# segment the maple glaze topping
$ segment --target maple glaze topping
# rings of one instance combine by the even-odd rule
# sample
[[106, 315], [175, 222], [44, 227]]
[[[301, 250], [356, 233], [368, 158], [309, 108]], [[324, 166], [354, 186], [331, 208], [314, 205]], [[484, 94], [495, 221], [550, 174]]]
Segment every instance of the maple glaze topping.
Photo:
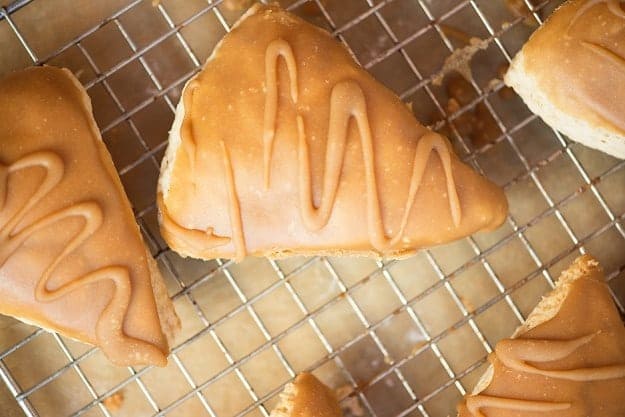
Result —
[[534, 34], [523, 50], [525, 70], [535, 77], [543, 93], [549, 96], [558, 108], [563, 109], [572, 115], [621, 133], [625, 133], [625, 19], [624, 2], [617, 0], [574, 0], [566, 3], [552, 15], [544, 26]]
[[278, 103], [279, 99], [278, 94], [278, 59], [281, 57], [285, 60], [290, 82], [290, 93], [292, 102], [295, 106], [298, 101], [298, 93], [297, 66], [293, 51], [289, 43], [282, 39], [276, 39], [270, 43], [266, 50], [265, 59], [265, 86], [266, 90], [265, 95], [263, 138], [263, 163], [264, 183], [266, 190], [270, 186], [270, 167], [277, 121]]
[[585, 345], [590, 343], [597, 334], [592, 334], [569, 340], [511, 339], [504, 340], [497, 344], [496, 353], [499, 360], [507, 367], [516, 371], [540, 375], [551, 378], [571, 380], [571, 381], [588, 382], [592, 381], [625, 378], [625, 363], [617, 365], [557, 370], [542, 369], [528, 363], [545, 363], [564, 359]]
[[[422, 246], [445, 242], [482, 228], [498, 225], [505, 216], [507, 205], [500, 190], [459, 162], [446, 139], [422, 127], [400, 101], [355, 64], [347, 52], [325, 32], [274, 6], [256, 6], [226, 35], [201, 72], [185, 88], [179, 110], [185, 114], [179, 129], [173, 128], [170, 143], [182, 143], [183, 152], [172, 152], [165, 166], [170, 168], [161, 184], [162, 196], [159, 200], [163, 233], [175, 249], [191, 257], [240, 257], [244, 254], [265, 255], [288, 253], [342, 252], [385, 255], [409, 253]], [[366, 229], [359, 221], [366, 219]]]
[[[195, 163], [197, 156], [197, 146], [195, 138], [193, 134], [193, 120], [190, 118], [184, 118], [181, 128], [182, 134], [186, 139], [183, 143], [183, 146], [191, 165], [191, 172], [195, 173]], [[185, 89], [185, 94], [183, 94], [182, 98], [185, 108], [191, 108], [193, 105], [193, 97], [195, 92], [199, 85], [199, 83], [195, 80], [191, 80]], [[195, 176], [192, 174], [191, 179], [195, 185]]]
[[235, 248], [235, 259], [240, 262], [246, 255], [245, 239], [244, 237], [242, 224], [240, 204], [237, 193], [232, 164], [229, 152], [224, 142], [221, 142], [221, 146], [223, 154], [224, 166], [226, 181], [225, 185], [228, 191], [230, 224], [232, 225], [232, 232]]
[[[415, 156], [409, 192], [400, 227], [394, 237], [387, 238], [381, 215], [378, 188], [375, 171], [375, 155], [365, 95], [358, 83], [352, 80], [338, 82], [332, 89], [330, 103], [329, 124], [323, 176], [323, 184], [319, 207], [314, 206], [308, 142], [306, 138], [304, 117], [297, 113], [300, 210], [303, 222], [310, 231], [317, 231], [326, 226], [333, 210], [345, 157], [350, 119], [355, 119], [361, 144], [366, 180], [366, 195], [368, 226], [371, 243], [379, 252], [393, 247], [402, 239], [406, 225], [430, 155], [433, 150], [438, 152], [444, 167], [452, 216], [456, 227], [460, 222], [461, 209], [451, 169], [450, 152], [444, 139], [437, 134], [429, 132], [421, 138]], [[277, 122], [278, 102], [278, 58], [284, 58], [290, 82], [290, 93], [293, 105], [297, 106], [298, 96], [297, 67], [295, 57], [289, 43], [281, 38], [270, 43], [266, 51], [265, 68], [266, 90], [264, 124], [263, 131], [264, 179], [265, 187], [270, 187], [271, 160]]]
[[[438, 153], [444, 168], [452, 218], [456, 227], [460, 222], [461, 210], [451, 168], [450, 151], [444, 139], [436, 133], [428, 132], [419, 141], [415, 155], [409, 191], [400, 227], [394, 237], [387, 238], [380, 209], [379, 193], [375, 171], [376, 160], [365, 95], [358, 83], [352, 80], [345, 80], [335, 85], [332, 89], [330, 101], [329, 124], [323, 176], [323, 184], [319, 207], [314, 207], [308, 143], [306, 137], [304, 118], [297, 114], [300, 210], [303, 222], [309, 230], [316, 231], [326, 226], [332, 213], [339, 185], [344, 162], [350, 119], [355, 120], [361, 143], [365, 174], [367, 215], [367, 223], [371, 242], [374, 248], [382, 252], [395, 246], [402, 238], [430, 155], [434, 150]], [[290, 93], [293, 106], [298, 104], [297, 66], [291, 45], [281, 38], [271, 42], [267, 48], [265, 57], [266, 91], [263, 136], [263, 148], [264, 186], [269, 189], [273, 145], [276, 130], [278, 106], [278, 81], [277, 66], [279, 56], [285, 59], [290, 81]], [[240, 260], [246, 255], [242, 229], [240, 208], [230, 160], [225, 143], [221, 142], [224, 154], [228, 194], [230, 202], [229, 207], [235, 238], [236, 258]], [[195, 90], [195, 83], [186, 95], [192, 95]]]
[[571, 408], [571, 403], [562, 403], [542, 401], [522, 400], [507, 398], [501, 398], [477, 394], [466, 399], [466, 408], [473, 417], [488, 417], [482, 412], [484, 408], [495, 409], [500, 411], [505, 410], [516, 413], [523, 412], [533, 412], [546, 413], [567, 410]]
[[332, 93], [330, 124], [323, 178], [323, 184], [319, 207], [314, 207], [309, 152], [303, 117], [298, 116], [299, 160], [299, 184], [300, 208], [303, 221], [309, 230], [318, 230], [326, 226], [332, 212], [339, 186], [342, 167], [345, 157], [348, 126], [351, 118], [355, 119], [361, 141], [366, 187], [367, 222], [371, 243], [376, 249], [383, 251], [396, 245], [402, 238], [431, 152], [436, 151], [441, 159], [447, 180], [448, 193], [450, 200], [450, 208], [454, 224], [459, 225], [461, 210], [451, 169], [450, 152], [447, 145], [440, 135], [432, 132], [427, 133], [420, 139], [415, 156], [409, 190], [400, 226], [394, 237], [387, 238], [380, 210], [378, 187], [375, 172], [375, 158], [364, 95], [356, 83], [346, 81], [335, 86]]
[[210, 227], [205, 230], [189, 229], [182, 226], [175, 221], [169, 213], [163, 202], [163, 194], [158, 192], [157, 199], [162, 208], [159, 214], [160, 220], [162, 227], [162, 234], [166, 241], [170, 242], [184, 252], [192, 252], [200, 254], [204, 251], [209, 250], [214, 247], [226, 245], [232, 241], [229, 237], [219, 236], [214, 233], [214, 229]]
[[571, 282], [567, 297], [554, 317], [514, 338], [501, 341], [489, 358], [493, 371], [492, 378], [488, 386], [480, 392], [467, 396], [464, 403], [458, 407], [460, 417], [511, 417], [535, 416], [532, 412], [544, 413], [551, 417], [610, 417], [625, 414], [625, 402], [621, 401], [625, 393], [625, 329], [596, 262], [587, 256], [578, 259], [572, 268], [582, 267], [587, 268], [587, 275]]
[[165, 364], [168, 345], [159, 323], [144, 245], [109, 156], [99, 138], [86, 93], [69, 71], [40, 66], [12, 74], [0, 82], [0, 236], [0, 312], [34, 323], [76, 339], [98, 345], [112, 362], [122, 365]]

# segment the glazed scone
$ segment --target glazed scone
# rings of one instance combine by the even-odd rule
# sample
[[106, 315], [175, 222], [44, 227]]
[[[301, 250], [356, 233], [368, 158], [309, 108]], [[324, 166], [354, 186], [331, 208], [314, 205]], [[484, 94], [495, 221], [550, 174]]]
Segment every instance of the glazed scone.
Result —
[[625, 158], [625, 7], [617, 0], [570, 0], [557, 9], [541, 28], [536, 31], [514, 59], [505, 77], [505, 83], [513, 88], [520, 95], [531, 110], [538, 115], [548, 124], [573, 140], [620, 158]]
[[341, 409], [333, 392], [310, 373], [302, 373], [297, 376], [294, 381], [286, 385], [284, 390], [280, 395], [280, 400], [276, 408], [271, 411], [270, 417], [342, 417]]
[[185, 86], [170, 136], [159, 180], [158, 202], [162, 234], [172, 249], [185, 256], [207, 259], [219, 257], [240, 259], [247, 255], [278, 257], [293, 255], [363, 255], [397, 257], [408, 255], [423, 247], [445, 243], [481, 230], [498, 227], [507, 215], [507, 203], [502, 190], [458, 160], [447, 139], [419, 124], [405, 104], [355, 63], [345, 48], [326, 32], [275, 6], [254, 5], [223, 39], [205, 65], [204, 69]]
[[555, 289], [542, 300], [512, 337], [499, 342], [489, 358], [490, 366], [473, 392], [458, 406], [459, 417], [608, 417], [625, 416], [625, 328], [604, 280], [603, 273], [597, 261], [587, 255], [577, 259], [560, 277]]
[[10, 75], [0, 81], [0, 312], [80, 341], [99, 346], [107, 357], [117, 365], [166, 365], [170, 339], [180, 325], [157, 267], [142, 239], [129, 202], [93, 118], [90, 101], [84, 89], [69, 70], [50, 67], [33, 67]]

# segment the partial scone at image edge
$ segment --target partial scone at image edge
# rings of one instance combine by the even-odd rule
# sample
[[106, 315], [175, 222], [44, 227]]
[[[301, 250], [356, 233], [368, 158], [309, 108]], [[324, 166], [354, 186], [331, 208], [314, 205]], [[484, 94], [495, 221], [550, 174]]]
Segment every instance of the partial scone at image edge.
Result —
[[166, 365], [170, 347], [180, 324], [158, 268], [145, 244], [120, 180], [93, 118], [90, 100], [81, 84], [69, 70], [45, 66], [15, 72], [0, 80], [0, 203], [0, 263], [3, 269], [0, 284], [0, 312], [79, 341], [100, 347], [109, 360], [118, 365]]
[[625, 326], [606, 283], [602, 268], [596, 260], [587, 254], [578, 258], [561, 274], [554, 290], [545, 296], [511, 337], [498, 342], [493, 353], [489, 355], [489, 367], [472, 391], [458, 407], [458, 417], [503, 417], [545, 415], [552, 417], [617, 417], [625, 414]]
[[507, 214], [507, 202], [503, 190], [459, 160], [447, 139], [421, 125], [399, 98], [356, 64], [345, 48], [325, 31], [274, 5], [256, 5], [243, 15], [215, 49], [200, 73], [187, 82], [177, 109], [161, 171], [157, 200], [162, 234], [170, 247], [181, 255], [204, 259], [221, 258], [243, 259], [247, 255], [277, 258], [294, 255], [359, 255], [397, 259], [415, 253], [418, 249], [446, 243], [482, 230], [491, 230], [502, 224]]
[[504, 78], [506, 84], [515, 90], [531, 110], [553, 128], [560, 131], [573, 140], [621, 159], [625, 159], [625, 39], [625, 11], [621, 2], [604, 0], [569, 0], [560, 6], [531, 37], [514, 59]]

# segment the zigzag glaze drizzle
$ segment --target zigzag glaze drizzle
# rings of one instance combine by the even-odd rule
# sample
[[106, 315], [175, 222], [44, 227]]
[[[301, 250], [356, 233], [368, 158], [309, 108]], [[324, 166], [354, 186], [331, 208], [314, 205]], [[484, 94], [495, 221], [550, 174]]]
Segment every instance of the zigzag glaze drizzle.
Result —
[[617, 54], [611, 50], [599, 44], [591, 42], [585, 41], [581, 41], [582, 46], [601, 57], [614, 64], [620, 71], [625, 72], [625, 58]]
[[[129, 272], [127, 268], [120, 266], [106, 266], [74, 278], [58, 288], [49, 289], [47, 285], [52, 273], [64, 259], [91, 236], [101, 226], [103, 219], [102, 209], [96, 202], [90, 201], [75, 204], [46, 215], [15, 231], [17, 227], [30, 210], [34, 207], [60, 183], [64, 174], [64, 163], [57, 154], [47, 151], [40, 151], [26, 156], [8, 166], [0, 165], [0, 215], [7, 220], [0, 227], [0, 268], [18, 250], [27, 239], [47, 227], [68, 218], [81, 218], [84, 222], [83, 227], [62, 250], [45, 270], [35, 287], [35, 298], [38, 302], [45, 303], [56, 301], [72, 292], [96, 282], [110, 280], [115, 284], [115, 290], [113, 296], [102, 312], [96, 324], [96, 335], [100, 348], [113, 360], [117, 358], [132, 358], [138, 362], [165, 363], [165, 356], [155, 345], [124, 335], [123, 324], [130, 302], [132, 290]], [[8, 180], [11, 173], [34, 167], [45, 168], [45, 177], [31, 197], [13, 214], [4, 214], [8, 191]]]
[[598, 4], [605, 3], [611, 13], [612, 12], [615, 16], [625, 19], [625, 11], [621, 6], [621, 0], [589, 0], [584, 6], [579, 9], [574, 17], [571, 21], [569, 28], [584, 14], [590, 9]]
[[564, 359], [583, 346], [591, 342], [596, 335], [592, 334], [580, 338], [562, 341], [555, 340], [519, 339], [507, 339], [498, 343], [496, 347], [497, 356], [504, 365], [519, 372], [536, 374], [551, 378], [562, 379], [580, 382], [586, 382], [621, 378], [625, 377], [625, 364], [621, 365], [564, 370], [544, 370], [528, 364], [527, 362], [544, 363]]
[[[600, 4], [605, 3], [609, 11], [617, 17], [625, 19], [625, 11], [621, 6], [621, 0], [590, 0], [576, 12], [567, 29], [567, 35], [569, 36], [570, 30], [575, 23], [586, 13], [592, 8]], [[625, 58], [614, 52], [605, 46], [589, 41], [581, 40], [582, 46], [600, 56], [613, 63], [623, 71], [625, 71]]]
[[265, 60], [265, 75], [266, 91], [264, 113], [263, 142], [263, 168], [265, 189], [268, 189], [270, 185], [270, 163], [271, 163], [277, 116], [278, 106], [278, 59], [281, 57], [285, 60], [289, 74], [291, 99], [295, 105], [298, 101], [298, 83], [297, 68], [294, 55], [291, 46], [285, 41], [281, 39], [277, 39], [269, 44], [266, 51]]
[[[458, 226], [461, 220], [461, 211], [451, 167], [451, 156], [447, 143], [440, 135], [430, 132], [419, 139], [415, 155], [409, 191], [400, 227], [394, 237], [387, 237], [382, 219], [377, 182], [375, 174], [375, 154], [364, 92], [355, 81], [348, 80], [335, 84], [331, 94], [329, 123], [321, 200], [319, 207], [314, 207], [308, 144], [305, 132], [304, 120], [301, 115], [297, 115], [298, 139], [299, 189], [300, 211], [303, 222], [308, 230], [316, 231], [324, 227], [328, 222], [335, 202], [345, 155], [349, 122], [353, 117], [356, 122], [360, 138], [366, 179], [367, 209], [367, 222], [370, 241], [379, 252], [391, 248], [399, 242], [403, 236], [430, 154], [434, 151], [438, 153], [445, 172], [451, 213], [455, 225]], [[290, 81], [290, 91], [293, 105], [297, 105], [298, 98], [297, 71], [294, 54], [291, 47], [285, 40], [277, 39], [270, 43], [265, 54], [266, 89], [264, 125], [263, 134], [265, 187], [270, 187], [270, 165], [277, 121], [278, 99], [278, 78], [277, 69], [279, 57], [283, 57], [286, 62]]]
[[222, 149], [226, 183], [226, 187], [228, 191], [229, 205], [229, 214], [235, 249], [235, 259], [240, 262], [246, 255], [246, 248], [242, 224], [242, 219], [239, 200], [236, 190], [236, 186], [234, 176], [234, 172], [229, 152], [223, 140], [220, 144]]
[[[540, 375], [548, 378], [568, 380], [578, 382], [587, 382], [625, 378], [625, 365], [602, 366], [602, 367], [559, 370], [543, 370], [526, 362], [543, 363], [564, 359], [583, 346], [591, 342], [596, 334], [592, 334], [575, 339], [569, 340], [511, 339], [507, 339], [499, 342], [496, 347], [497, 358], [507, 367], [518, 372]], [[476, 417], [484, 417], [480, 410], [489, 407], [509, 410], [547, 412], [569, 409], [572, 403], [563, 403], [510, 399], [478, 394], [467, 398], [466, 403], [468, 410]]]
[[493, 408], [505, 410], [536, 412], [542, 412], [546, 413], [565, 410], [571, 407], [571, 403], [557, 403], [526, 400], [521, 400], [502, 398], [484, 395], [475, 395], [466, 399], [466, 406], [473, 417], [486, 417], [480, 410], [484, 408]]
[[[176, 242], [176, 247], [190, 252], [201, 253], [205, 250], [207, 251], [211, 248], [225, 245], [231, 242], [231, 237], [221, 236], [214, 233], [214, 228], [210, 227], [205, 230], [187, 228], [179, 224], [169, 213], [164, 202], [162, 193], [158, 192], [157, 197], [158, 203], [160, 207], [160, 220], [162, 224], [161, 232], [163, 233], [163, 237], [170, 242]], [[196, 176], [194, 175], [196, 163], [197, 151], [197, 145], [193, 132], [193, 122], [191, 117], [184, 117], [180, 128], [182, 137], [186, 138], [182, 142], [182, 147], [186, 153], [192, 175], [188, 176], [195, 191], [196, 186]], [[192, 79], [185, 88], [181, 99], [185, 109], [191, 109], [193, 105], [194, 94], [200, 83], [196, 79]], [[238, 252], [245, 253], [245, 246], [242, 251], [238, 248]], [[227, 182], [225, 185], [231, 193]], [[240, 240], [236, 241], [240, 244]]]
[[[321, 202], [318, 208], [314, 206], [309, 151], [303, 116], [297, 114], [298, 144], [298, 174], [300, 213], [305, 227], [311, 231], [320, 230], [328, 223], [336, 198], [346, 147], [349, 123], [352, 118], [356, 121], [361, 142], [366, 181], [368, 231], [371, 243], [378, 251], [384, 251], [396, 245], [402, 238], [431, 153], [436, 150], [442, 163], [447, 183], [447, 191], [453, 223], [458, 226], [461, 220], [461, 210], [451, 166], [451, 155], [447, 142], [439, 135], [430, 131], [418, 140], [409, 190], [400, 226], [395, 236], [387, 237], [382, 219], [379, 194], [375, 172], [375, 154], [364, 92], [356, 82], [348, 80], [336, 84], [331, 91], [330, 116]], [[163, 233], [167, 234], [167, 240], [176, 241], [179, 249], [188, 248], [188, 252], [200, 253], [233, 242], [236, 259], [241, 260], [247, 252], [242, 223], [242, 215], [230, 155], [225, 143], [221, 140], [225, 178], [225, 185], [228, 195], [232, 238], [214, 234], [214, 228], [203, 230], [186, 228], [175, 221], [168, 212], [160, 194], [158, 196], [162, 215]], [[270, 187], [271, 164], [277, 119], [279, 95], [278, 64], [280, 57], [285, 60], [289, 76], [291, 101], [296, 106], [298, 102], [298, 80], [295, 56], [289, 43], [282, 39], [276, 39], [268, 45], [265, 55], [265, 77], [266, 89], [263, 132], [263, 183], [266, 190]], [[191, 117], [185, 117], [180, 128], [192, 173], [194, 169], [197, 149]], [[199, 81], [193, 80], [185, 89], [183, 100], [186, 109], [192, 109], [193, 96]]]
[[[625, 11], [621, 6], [621, 0], [590, 0], [576, 12], [567, 29], [567, 36], [571, 37], [570, 32], [573, 25], [586, 13], [592, 8], [600, 4], [605, 3], [609, 11], [614, 15], [625, 20]], [[603, 45], [593, 42], [581, 40], [581, 45], [592, 52], [616, 65], [620, 70], [625, 71], [625, 57], [623, 57]]]
[[[569, 39], [577, 39], [582, 47], [598, 57], [610, 63], [621, 72], [625, 73], [625, 57], [617, 53], [607, 45], [583, 39], [570, 32], [572, 28], [589, 10], [598, 5], [605, 4], [609, 12], [621, 19], [625, 20], [625, 10], [623, 9], [621, 0], [590, 0], [577, 10], [577, 11], [568, 25], [566, 31], [566, 37]], [[613, 114], [606, 109], [606, 104], [603, 100], [598, 100], [583, 89], [577, 91], [581, 99], [585, 100], [590, 109], [596, 112], [597, 116], [602, 119], [607, 123], [621, 129], [625, 129], [618, 114]]]
[[[183, 147], [186, 152], [190, 167], [190, 171], [193, 173], [195, 169], [197, 153], [197, 144], [193, 132], [193, 120], [189, 117], [185, 117], [181, 126], [181, 135], [187, 139], [183, 143]], [[195, 91], [199, 87], [199, 83], [195, 78], [189, 82], [185, 89], [182, 99], [185, 109], [190, 109], [192, 108]], [[196, 186], [195, 175], [191, 175], [191, 180], [194, 190]]]

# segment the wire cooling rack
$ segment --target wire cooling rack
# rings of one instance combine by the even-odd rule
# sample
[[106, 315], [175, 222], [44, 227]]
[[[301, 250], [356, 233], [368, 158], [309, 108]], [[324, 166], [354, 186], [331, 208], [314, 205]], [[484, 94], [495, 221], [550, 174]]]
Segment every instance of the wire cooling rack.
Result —
[[[578, 253], [591, 252], [602, 262], [620, 311], [625, 303], [625, 163], [577, 145], [546, 127], [499, 81], [507, 63], [529, 35], [561, 1], [497, 0], [305, 0], [282, 2], [284, 6], [332, 32], [365, 68], [409, 102], [418, 118], [447, 134], [463, 159], [504, 187], [511, 204], [511, 214], [501, 229], [423, 252], [408, 260], [383, 262], [364, 259], [298, 258], [281, 261], [249, 259], [240, 264], [219, 260], [208, 262], [181, 259], [159, 238], [154, 200], [157, 175], [175, 105], [185, 81], [196, 73], [214, 46], [242, 12], [233, 1], [165, 0], [152, 4], [145, 0], [105, 1], [21, 0], [0, 8], [0, 71], [5, 72], [34, 64], [69, 66], [85, 85], [93, 101], [95, 115], [135, 210], [136, 218], [166, 278], [168, 288], [184, 323], [167, 368], [117, 368], [109, 365], [98, 350], [6, 318], [0, 321], [0, 374], [11, 395], [0, 403], [3, 415], [18, 415], [17, 405], [29, 416], [268, 416], [282, 388], [298, 371], [310, 370], [336, 390], [349, 417], [453, 416], [455, 403], [474, 386], [496, 341], [510, 334], [552, 284], [557, 275]], [[469, 82], [451, 73], [438, 85], [445, 59], [471, 42], [471, 38], [486, 40], [470, 64], [474, 75]]]

